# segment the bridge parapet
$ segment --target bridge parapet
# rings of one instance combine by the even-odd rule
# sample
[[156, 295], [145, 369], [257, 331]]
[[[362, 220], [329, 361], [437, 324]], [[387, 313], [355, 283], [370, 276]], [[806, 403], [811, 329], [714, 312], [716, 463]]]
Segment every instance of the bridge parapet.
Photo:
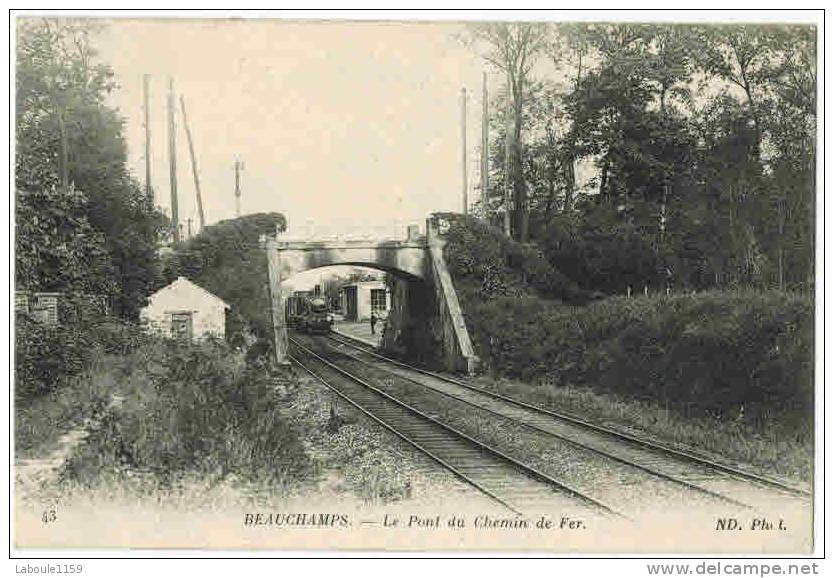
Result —
[[420, 248], [425, 249], [427, 246], [426, 238], [413, 240], [365, 239], [337, 238], [339, 239], [306, 240], [284, 239], [278, 238], [275, 241], [277, 247], [282, 250], [298, 250], [309, 251], [333, 249], [381, 248], [391, 249], [402, 248]]

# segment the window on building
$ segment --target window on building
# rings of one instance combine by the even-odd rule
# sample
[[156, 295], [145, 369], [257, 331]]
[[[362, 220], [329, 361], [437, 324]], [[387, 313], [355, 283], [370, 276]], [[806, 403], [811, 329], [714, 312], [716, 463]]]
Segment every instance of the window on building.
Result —
[[34, 303], [32, 304], [30, 312], [33, 317], [40, 322], [48, 326], [56, 326], [58, 323], [58, 298], [57, 294], [49, 293], [37, 293], [35, 297]]
[[15, 293], [15, 312], [29, 313], [29, 295], [25, 293]]
[[386, 304], [386, 289], [371, 289], [371, 306], [373, 311], [384, 311], [387, 309]]
[[175, 339], [185, 341], [191, 341], [193, 336], [193, 327], [192, 314], [189, 312], [185, 312], [181, 313], [171, 313], [171, 336]]

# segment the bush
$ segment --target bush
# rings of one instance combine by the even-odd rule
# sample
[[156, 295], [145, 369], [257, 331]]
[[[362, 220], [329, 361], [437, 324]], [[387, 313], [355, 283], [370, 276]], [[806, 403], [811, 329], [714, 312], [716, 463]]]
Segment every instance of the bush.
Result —
[[494, 227], [467, 216], [448, 214], [443, 216], [451, 223], [446, 235], [447, 243], [444, 249], [444, 256], [457, 288], [474, 292], [482, 299], [491, 299], [505, 296], [540, 295], [572, 303], [583, 303], [589, 300], [591, 295], [577, 287], [573, 282], [550, 264], [539, 249], [532, 245], [523, 245], [505, 237], [501, 231]]
[[[747, 421], [762, 426], [775, 414], [795, 423], [809, 424], [807, 417], [813, 410], [813, 298], [809, 295], [754, 291], [723, 291], [665, 297], [612, 297], [581, 307], [568, 304], [582, 302], [590, 296], [552, 267], [535, 249], [510, 241], [499, 230], [469, 218], [451, 215], [445, 254], [476, 351], [487, 369], [506, 376], [550, 385], [570, 384], [652, 401], [679, 410]], [[556, 296], [563, 302], [544, 298]]]
[[108, 353], [127, 353], [148, 339], [137, 325], [114, 318], [103, 318], [50, 327], [36, 321], [24, 313], [17, 313], [15, 323], [15, 397], [20, 403], [59, 389], [89, 366], [90, 361]]
[[642, 311], [639, 317], [630, 317], [630, 325], [600, 344], [596, 357], [606, 362], [601, 376], [607, 389], [625, 391], [638, 396], [677, 401], [695, 406], [712, 415], [755, 421], [763, 425], [776, 414], [805, 418], [813, 412], [813, 304], [810, 298], [776, 293], [734, 292], [714, 292], [695, 297], [680, 297], [656, 301], [652, 311]]
[[218, 341], [184, 345], [173, 341], [159, 341], [146, 344], [127, 358], [119, 369], [123, 402], [107, 411], [99, 428], [80, 454], [70, 460], [66, 475], [83, 482], [93, 482], [101, 469], [126, 469], [149, 474], [169, 487], [192, 472], [216, 481], [232, 474], [239, 478], [280, 483], [308, 471], [309, 462], [295, 431], [276, 411], [269, 375], [257, 368], [250, 369], [223, 343]]
[[667, 282], [664, 263], [655, 246], [657, 216], [642, 203], [632, 203], [632, 208], [625, 214], [621, 214], [616, 208], [603, 206], [589, 207], [584, 214], [559, 214], [538, 228], [536, 235], [546, 260], [568, 276], [582, 288], [607, 294], [625, 294], [630, 286], [634, 292], [642, 291], [644, 286], [663, 287]]
[[684, 411], [737, 419], [764, 426], [769, 418], [779, 415], [797, 423], [805, 423], [813, 410], [813, 303], [810, 297], [773, 292], [714, 292], [691, 296], [611, 298], [577, 309], [534, 298], [502, 298], [487, 302], [464, 298], [465, 315], [479, 354], [484, 362], [502, 375], [552, 384], [571, 384], [653, 401]]
[[17, 313], [15, 325], [15, 395], [19, 402], [46, 394], [58, 388], [69, 378], [80, 373], [91, 356], [94, 341], [87, 332], [64, 326], [48, 327], [23, 314]]

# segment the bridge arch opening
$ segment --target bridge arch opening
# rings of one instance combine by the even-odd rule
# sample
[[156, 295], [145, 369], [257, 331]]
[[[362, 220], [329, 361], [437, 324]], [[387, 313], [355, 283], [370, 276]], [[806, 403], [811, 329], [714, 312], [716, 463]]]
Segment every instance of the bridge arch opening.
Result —
[[477, 362], [453, 284], [443, 256], [443, 217], [435, 215], [427, 219], [426, 236], [409, 235], [405, 240], [341, 239], [329, 240], [284, 240], [278, 234], [274, 237], [262, 236], [261, 243], [267, 254], [271, 308], [273, 324], [276, 361], [281, 364], [287, 363], [287, 331], [283, 298], [282, 282], [302, 272], [338, 265], [367, 267], [387, 272], [392, 291], [392, 305], [383, 341], [383, 347], [393, 346], [413, 358], [442, 351], [444, 367], [452, 371], [473, 372]]
[[410, 282], [425, 282], [425, 279], [410, 272], [394, 267], [389, 267], [373, 263], [368, 263], [360, 261], [350, 261], [320, 265], [294, 272], [288, 277], [281, 277], [281, 287], [292, 288], [310, 285], [314, 280], [329, 277], [340, 277], [363, 273], [369, 275], [385, 275], [401, 279]]
[[[374, 344], [390, 354], [398, 354], [415, 361], [433, 365], [438, 364], [439, 338], [436, 334], [436, 306], [433, 287], [428, 281], [398, 268], [355, 262], [321, 266], [301, 271], [282, 281], [281, 285], [288, 328], [298, 327], [300, 321], [298, 308], [303, 300], [316, 296], [325, 299], [333, 316], [335, 331], [359, 337]], [[375, 319], [374, 328], [370, 322], [372, 312]]]

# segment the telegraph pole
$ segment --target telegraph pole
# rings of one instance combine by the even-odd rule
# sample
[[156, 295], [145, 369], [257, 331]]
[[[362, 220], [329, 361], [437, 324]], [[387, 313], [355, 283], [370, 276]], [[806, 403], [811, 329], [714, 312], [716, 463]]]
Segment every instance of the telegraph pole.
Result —
[[180, 230], [178, 218], [177, 183], [176, 160], [176, 141], [175, 118], [175, 103], [174, 96], [173, 79], [169, 77], [168, 106], [169, 155], [170, 163], [171, 212], [172, 224], [172, 229], [174, 237], [174, 245], [179, 244], [180, 238]]
[[510, 183], [511, 179], [510, 168], [511, 155], [510, 154], [510, 137], [511, 124], [513, 123], [510, 96], [511, 84], [508, 74], [507, 91], [506, 116], [505, 121], [504, 180], [504, 218], [503, 222], [504, 226], [504, 232], [507, 237], [511, 237], [512, 232], [511, 225], [510, 202], [511, 204]]
[[480, 172], [481, 182], [481, 200], [482, 208], [486, 207], [487, 196], [488, 192], [489, 168], [489, 135], [488, 102], [487, 75], [484, 70], [483, 75], [482, 114], [482, 133], [481, 156], [481, 168]]
[[146, 176], [145, 191], [147, 199], [152, 199], [151, 170], [151, 140], [150, 123], [149, 100], [149, 92], [150, 74], [143, 74], [143, 95], [144, 117], [145, 147], [145, 168]]
[[461, 87], [461, 134], [462, 156], [462, 197], [463, 209], [462, 211], [464, 215], [468, 213], [468, 191], [467, 162], [466, 139], [466, 87]]
[[240, 218], [241, 212], [241, 201], [240, 178], [240, 170], [244, 168], [243, 163], [241, 163], [239, 159], [236, 158], [234, 163], [235, 175], [235, 190], [236, 212], [236, 216]]
[[68, 190], [69, 181], [68, 168], [69, 164], [68, 155], [68, 149], [69, 147], [65, 116], [66, 112], [66, 108], [61, 104], [58, 115], [58, 120], [60, 136], [60, 171], [61, 189], [65, 194]]
[[192, 137], [187, 119], [184, 97], [180, 94], [180, 101], [184, 126], [187, 138], [189, 149], [192, 170], [196, 193], [199, 220], [200, 222], [200, 230], [202, 231], [205, 225], [204, 220], [204, 213], [201, 195], [200, 185], [197, 166]]

